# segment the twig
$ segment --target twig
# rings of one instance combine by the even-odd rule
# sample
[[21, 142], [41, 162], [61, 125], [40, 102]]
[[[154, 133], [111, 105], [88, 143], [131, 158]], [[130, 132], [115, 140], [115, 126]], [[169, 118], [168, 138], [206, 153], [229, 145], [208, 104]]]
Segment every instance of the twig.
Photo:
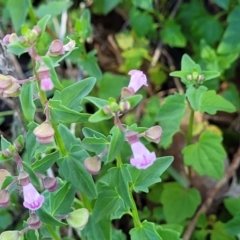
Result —
[[210, 192], [208, 196], [192, 219], [183, 236], [183, 239], [185, 240], [189, 240], [195, 228], [196, 223], [200, 214], [202, 213], [206, 213], [209, 208], [211, 205], [216, 195], [221, 188], [223, 186], [228, 182], [229, 178], [231, 178], [239, 166], [240, 164], [240, 146], [239, 148], [235, 155], [234, 156], [232, 163], [229, 166], [223, 177], [215, 186]]

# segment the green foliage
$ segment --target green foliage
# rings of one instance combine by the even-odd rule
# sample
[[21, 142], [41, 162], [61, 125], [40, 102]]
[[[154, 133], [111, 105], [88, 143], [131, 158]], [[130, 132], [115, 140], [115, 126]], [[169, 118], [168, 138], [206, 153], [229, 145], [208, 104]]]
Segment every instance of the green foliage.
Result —
[[[184, 161], [186, 165], [191, 166], [201, 175], [207, 175], [217, 179], [219, 179], [223, 176], [224, 170], [224, 160], [226, 156], [226, 153], [222, 145], [221, 146], [222, 137], [213, 133], [209, 131], [204, 131], [200, 136], [198, 142], [190, 145], [186, 147], [182, 150], [184, 157]], [[191, 156], [195, 156], [194, 158]]]
[[162, 147], [166, 148], [171, 144], [173, 135], [180, 130], [180, 124], [185, 114], [186, 107], [185, 102], [185, 97], [182, 95], [178, 94], [174, 94], [174, 95], [166, 97], [164, 102], [162, 106], [160, 106], [160, 108], [158, 112], [156, 117], [156, 121], [158, 121], [163, 130], [162, 138], [160, 144]]
[[170, 223], [179, 223], [188, 218], [192, 217], [200, 203], [201, 203], [201, 198], [200, 194], [198, 190], [193, 188], [185, 189], [177, 183], [166, 183], [165, 182], [163, 191], [161, 197], [161, 202], [163, 205], [163, 211], [167, 222]]

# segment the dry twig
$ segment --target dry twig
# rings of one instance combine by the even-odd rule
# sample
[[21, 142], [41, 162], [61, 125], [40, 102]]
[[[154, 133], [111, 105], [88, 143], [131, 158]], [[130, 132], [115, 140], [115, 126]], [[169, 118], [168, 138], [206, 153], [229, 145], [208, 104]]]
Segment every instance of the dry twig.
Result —
[[235, 171], [236, 171], [240, 164], [240, 146], [239, 148], [235, 155], [234, 156], [232, 163], [229, 166], [223, 177], [215, 186], [210, 192], [208, 196], [199, 209], [192, 219], [185, 232], [183, 236], [183, 239], [185, 240], [189, 240], [195, 228], [196, 223], [198, 218], [201, 213], [206, 213], [209, 208], [211, 205], [216, 195], [221, 188], [223, 186], [224, 186], [233, 175]]

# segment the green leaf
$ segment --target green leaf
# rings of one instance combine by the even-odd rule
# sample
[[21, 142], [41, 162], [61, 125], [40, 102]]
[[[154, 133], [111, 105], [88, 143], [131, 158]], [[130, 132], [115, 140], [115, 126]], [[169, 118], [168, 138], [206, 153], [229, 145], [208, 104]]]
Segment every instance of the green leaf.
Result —
[[1, 135], [1, 150], [5, 150], [6, 149], [10, 146], [13, 145], [2, 136], [4, 135]]
[[237, 215], [235, 216], [225, 224], [224, 228], [227, 234], [228, 233], [229, 235], [238, 236], [240, 234], [240, 230], [239, 226], [240, 220], [240, 215]]
[[110, 188], [109, 186], [102, 186], [100, 190], [99, 194], [94, 207], [94, 211], [95, 221], [98, 221], [115, 213], [120, 208], [123, 206], [124, 206], [124, 204], [123, 200], [119, 194], [114, 188]]
[[23, 161], [24, 170], [28, 173], [31, 180], [31, 181], [34, 185], [39, 187], [39, 179], [36, 174], [33, 170], [32, 168], [27, 162]]
[[84, 136], [84, 137], [88, 138], [86, 137], [93, 137], [107, 139], [106, 136], [101, 133], [94, 130], [90, 128], [84, 127], [82, 130], [82, 132]]
[[211, 240], [235, 240], [236, 238], [226, 233], [225, 228], [224, 223], [223, 223], [219, 221], [215, 223], [211, 234]]
[[50, 75], [51, 79], [53, 82], [55, 88], [57, 89], [61, 89], [63, 88], [59, 80], [56, 72], [55, 69], [56, 65], [55, 67], [54, 64], [49, 56], [42, 56], [41, 58], [44, 63], [50, 70]]
[[106, 100], [94, 97], [88, 96], [84, 98], [89, 101], [99, 108], [101, 108], [109, 104], [110, 103]]
[[240, 97], [239, 92], [235, 85], [230, 83], [228, 84], [228, 88], [222, 92], [222, 96], [227, 100], [233, 104], [238, 111], [240, 108]]
[[108, 218], [104, 218], [96, 223], [95, 218], [95, 216], [91, 214], [88, 220], [88, 222], [84, 229], [81, 232], [82, 236], [86, 239], [93, 240], [107, 239], [111, 239], [112, 231], [112, 224], [110, 219]]
[[102, 152], [108, 147], [109, 143], [106, 139], [106, 138], [89, 137], [85, 137], [82, 141], [82, 147], [88, 151], [93, 152], [97, 154], [101, 153]]
[[132, 109], [139, 104], [139, 103], [142, 99], [142, 95], [137, 94], [123, 99], [122, 98], [121, 102], [129, 102], [130, 104], [130, 109]]
[[89, 9], [87, 8], [81, 10], [81, 17], [80, 19], [76, 19], [75, 26], [74, 26], [76, 34], [81, 38], [86, 39], [92, 35], [91, 17], [91, 13]]
[[138, 169], [130, 165], [128, 165], [128, 169], [132, 178], [132, 186], [135, 192], [143, 191], [144, 192], [149, 192], [148, 188], [155, 183], [162, 181], [160, 177], [164, 171], [169, 167], [173, 160], [173, 157], [168, 156], [170, 157], [161, 157], [157, 158], [153, 164], [151, 166], [144, 170]]
[[106, 15], [107, 14], [111, 11], [121, 2], [123, 1], [121, 0], [94, 0], [94, 2], [93, 9], [95, 13], [102, 14]]
[[228, 198], [224, 199], [224, 204], [228, 211], [232, 216], [236, 216], [236, 215], [240, 214], [240, 199], [238, 198]]
[[107, 114], [102, 110], [104, 109], [99, 109], [99, 110], [89, 117], [88, 121], [94, 123], [99, 122], [105, 120], [111, 119], [114, 116], [111, 114]]
[[72, 110], [79, 111], [79, 106], [81, 103], [83, 98], [88, 95], [94, 86], [96, 82], [96, 78], [90, 77], [92, 78], [88, 78], [75, 83], [63, 89], [60, 93], [58, 91], [57, 97], [55, 96], [54, 95], [53, 100], [61, 100], [61, 104], [66, 107], [70, 108]]
[[229, 0], [213, 0], [214, 3], [220, 7], [225, 10], [227, 10], [229, 6]]
[[193, 188], [186, 189], [177, 183], [173, 182], [175, 183], [166, 183], [164, 184], [164, 188], [161, 197], [161, 202], [163, 205], [163, 211], [167, 222], [170, 223], [179, 223], [188, 218], [192, 217], [200, 203], [201, 203], [201, 198], [200, 194], [198, 190]]
[[89, 75], [90, 76], [94, 77], [98, 80], [102, 78], [102, 73], [99, 67], [97, 58], [95, 56], [95, 51], [90, 51], [88, 54], [83, 57], [79, 59], [79, 64]]
[[52, 15], [50, 16], [54, 17], [61, 14], [63, 10], [67, 10], [72, 4], [72, 2], [68, 2], [59, 0], [60, 1], [52, 1], [45, 3], [47, 4], [42, 3], [35, 11], [35, 12], [40, 19], [46, 15]]
[[19, 56], [18, 57], [24, 53], [28, 51], [28, 48], [24, 46], [23, 45], [20, 41], [16, 41], [16, 42], [9, 43], [7, 46], [7, 51], [14, 54], [15, 55]]
[[81, 149], [80, 145], [81, 143], [80, 139], [75, 137], [74, 134], [71, 133], [70, 129], [68, 129], [65, 125], [61, 124], [58, 125], [58, 130], [64, 143], [64, 145], [67, 151], [70, 152], [73, 146], [78, 145], [79, 147], [79, 149]]
[[122, 148], [123, 144], [125, 140], [125, 134], [122, 130], [115, 126], [111, 129], [110, 133], [112, 134], [111, 141], [109, 146], [109, 150], [107, 156], [107, 163], [113, 161], [120, 152]]
[[33, 84], [35, 84], [34, 82], [24, 83], [21, 89], [20, 99], [21, 103], [22, 110], [24, 115], [27, 120], [28, 121], [30, 122], [34, 120], [35, 110], [36, 112], [36, 107], [33, 100]]
[[138, 7], [142, 9], [150, 11], [153, 10], [153, 1], [151, 0], [131, 0], [132, 4], [136, 7]]
[[124, 87], [129, 83], [129, 78], [125, 76], [114, 74], [107, 72], [105, 74], [104, 72], [102, 79], [98, 81], [97, 86], [99, 87], [99, 91], [98, 96], [103, 99], [107, 99], [110, 97], [117, 98], [120, 96], [121, 90]]
[[155, 224], [147, 221], [145, 220], [141, 225], [141, 226], [136, 227], [132, 229], [131, 229], [130, 233], [131, 237], [131, 240], [138, 240], [142, 239], [147, 240], [162, 240], [162, 239], [157, 232], [155, 228]]
[[156, 121], [158, 121], [163, 130], [163, 132], [162, 137], [160, 142], [160, 146], [167, 148], [172, 142], [172, 138], [175, 133], [179, 131], [180, 131], [180, 124], [185, 114], [186, 105], [185, 102], [185, 96], [183, 95], [178, 94], [174, 93], [176, 94], [166, 97], [164, 102], [162, 106], [160, 106], [160, 108], [156, 117]]
[[51, 17], [51, 15], [47, 15], [43, 16], [37, 23], [37, 26], [39, 26], [41, 30], [41, 32], [44, 32], [49, 21]]
[[213, 133], [209, 131], [205, 131], [200, 135], [199, 142], [189, 145], [182, 150], [184, 157], [184, 162], [187, 166], [191, 166], [201, 175], [207, 175], [217, 179], [219, 179], [223, 176], [224, 170], [224, 160], [226, 156], [226, 153], [222, 145], [221, 146], [222, 137]]
[[88, 121], [90, 114], [84, 113], [80, 113], [64, 106], [60, 103], [62, 102], [58, 100], [54, 100], [50, 99], [49, 102], [51, 118], [54, 123], [62, 122], [67, 123], [81, 122], [85, 122]]
[[49, 225], [56, 226], [66, 226], [66, 224], [60, 221], [49, 213], [44, 207], [39, 208], [41, 209], [36, 210], [36, 213], [39, 217], [42, 222]]
[[157, 224], [156, 229], [157, 231], [160, 236], [161, 236], [162, 240], [170, 240], [168, 239], [175, 240], [182, 240], [182, 238], [180, 238], [180, 236], [179, 232], [176, 231], [168, 228], [163, 228], [162, 226], [158, 225]]
[[55, 152], [48, 154], [41, 159], [40, 160], [36, 160], [31, 166], [34, 171], [39, 172], [44, 172], [51, 167], [52, 167], [52, 166], [59, 158], [59, 153], [60, 152], [56, 151]]
[[75, 196], [75, 190], [71, 185], [71, 184], [66, 182], [60, 189], [50, 195], [51, 211], [51, 215], [62, 215], [67, 214], [72, 211], [71, 210], [72, 204], [74, 200]]
[[201, 74], [205, 75], [204, 76], [204, 82], [215, 78], [220, 76], [220, 72], [216, 71], [201, 71]]
[[217, 51], [218, 54], [227, 54], [233, 52], [238, 52], [239, 54], [240, 48], [240, 41], [239, 43], [240, 36], [240, 32], [238, 31], [240, 22], [239, 16], [240, 12], [240, 7], [238, 4], [231, 12], [228, 16], [227, 19], [228, 25], [224, 33], [220, 43], [218, 46]]
[[138, 10], [134, 8], [132, 8], [130, 12], [130, 23], [132, 27], [136, 33], [137, 36], [140, 37], [147, 35], [149, 31], [150, 31], [153, 26], [154, 22], [152, 16], [146, 12], [143, 12]]
[[192, 85], [187, 88], [186, 95], [190, 103], [191, 108], [195, 111], [198, 111], [199, 109], [200, 104], [203, 93], [207, 91], [207, 88], [204, 86], [200, 86], [197, 88], [193, 87], [195, 86], [192, 86]]
[[29, 8], [31, 5], [30, 1], [28, 0], [14, 1], [16, 0], [8, 0], [7, 4], [7, 8], [10, 14], [12, 22], [13, 22], [14, 27], [15, 31], [18, 31], [21, 27], [21, 25], [25, 22]]
[[175, 21], [172, 18], [171, 20], [167, 20], [164, 24], [163, 28], [160, 33], [161, 39], [162, 37], [163, 42], [171, 47], [185, 47], [187, 41], [183, 33], [182, 33], [180, 25]]
[[92, 199], [97, 197], [97, 194], [95, 185], [91, 175], [88, 173], [83, 163], [85, 159], [89, 157], [89, 156], [86, 151], [79, 149], [77, 145], [71, 149], [71, 152], [69, 152], [68, 156], [64, 157], [59, 165], [60, 167], [59, 169], [60, 175], [73, 184], [79, 191], [87, 196]]
[[200, 102], [200, 106], [199, 108], [200, 112], [206, 112], [213, 115], [216, 114], [217, 111], [234, 112], [236, 111], [236, 109], [233, 104], [228, 101], [221, 96], [217, 94], [216, 93], [214, 90], [210, 90], [203, 93]]

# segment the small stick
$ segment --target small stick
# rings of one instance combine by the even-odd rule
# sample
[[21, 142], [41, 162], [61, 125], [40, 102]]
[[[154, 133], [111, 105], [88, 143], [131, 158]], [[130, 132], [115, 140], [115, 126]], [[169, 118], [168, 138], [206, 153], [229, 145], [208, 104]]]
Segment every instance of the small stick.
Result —
[[221, 188], [223, 186], [228, 182], [229, 178], [231, 178], [239, 166], [240, 164], [240, 146], [235, 154], [232, 162], [229, 166], [223, 177], [215, 186], [210, 192], [208, 196], [199, 209], [192, 219], [183, 236], [183, 239], [185, 240], [189, 240], [195, 228], [196, 223], [200, 214], [202, 213], [206, 213], [209, 208], [211, 205], [216, 195]]

